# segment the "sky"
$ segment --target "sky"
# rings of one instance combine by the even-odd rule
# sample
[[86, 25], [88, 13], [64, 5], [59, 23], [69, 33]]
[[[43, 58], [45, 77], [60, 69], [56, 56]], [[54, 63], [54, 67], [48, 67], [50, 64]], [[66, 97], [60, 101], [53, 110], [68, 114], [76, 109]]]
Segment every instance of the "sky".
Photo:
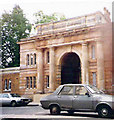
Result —
[[111, 14], [111, 18], [112, 16], [112, 4], [113, 0], [1, 0], [0, 3], [0, 16], [1, 16], [3, 12], [4, 14], [4, 10], [8, 12], [12, 10], [15, 5], [19, 5], [23, 11], [26, 16], [26, 18], [30, 20], [31, 23], [34, 23], [34, 19], [33, 14], [41, 10], [43, 10], [44, 13], [49, 15], [55, 12], [62, 14], [63, 14], [67, 17], [65, 18], [71, 18], [85, 15], [96, 12], [97, 11], [101, 11], [103, 14], [103, 8], [106, 7], [109, 11]]

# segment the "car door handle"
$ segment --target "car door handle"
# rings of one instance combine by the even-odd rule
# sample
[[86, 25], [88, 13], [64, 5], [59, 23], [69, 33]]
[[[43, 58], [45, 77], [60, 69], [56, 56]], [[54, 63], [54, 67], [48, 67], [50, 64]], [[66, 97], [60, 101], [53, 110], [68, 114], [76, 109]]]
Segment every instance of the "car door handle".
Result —
[[58, 96], [58, 98], [61, 98], [61, 96]]
[[77, 98], [79, 96], [74, 96], [74, 98]]

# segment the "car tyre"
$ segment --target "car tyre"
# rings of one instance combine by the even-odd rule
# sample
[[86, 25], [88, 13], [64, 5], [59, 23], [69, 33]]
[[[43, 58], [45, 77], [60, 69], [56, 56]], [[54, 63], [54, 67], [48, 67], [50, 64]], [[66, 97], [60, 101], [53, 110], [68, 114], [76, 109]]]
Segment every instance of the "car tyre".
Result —
[[11, 103], [11, 107], [15, 107], [17, 105], [15, 101], [12, 101]]
[[101, 105], [103, 106], [99, 106], [98, 110], [98, 114], [100, 117], [107, 118], [112, 116], [112, 111], [110, 107], [105, 105]]
[[59, 106], [55, 105], [52, 105], [50, 108], [50, 114], [55, 115], [56, 115], [60, 114], [60, 110]]

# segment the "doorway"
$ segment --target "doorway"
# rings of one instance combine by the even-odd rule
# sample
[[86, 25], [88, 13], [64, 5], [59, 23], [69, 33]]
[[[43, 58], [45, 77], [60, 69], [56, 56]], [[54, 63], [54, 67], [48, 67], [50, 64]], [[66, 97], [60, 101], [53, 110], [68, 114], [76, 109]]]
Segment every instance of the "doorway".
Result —
[[61, 84], [80, 84], [81, 82], [81, 69], [80, 60], [79, 56], [75, 53], [71, 52], [72, 53], [68, 53], [63, 56], [61, 63]]

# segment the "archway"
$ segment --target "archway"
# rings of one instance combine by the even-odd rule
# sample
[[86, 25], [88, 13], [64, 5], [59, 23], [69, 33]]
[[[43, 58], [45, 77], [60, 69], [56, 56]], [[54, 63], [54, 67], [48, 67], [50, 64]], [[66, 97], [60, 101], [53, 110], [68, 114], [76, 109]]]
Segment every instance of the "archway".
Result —
[[72, 53], [68, 53], [63, 56], [61, 63], [61, 84], [80, 84], [81, 82], [81, 77], [80, 79], [81, 75], [81, 69], [80, 60], [79, 56], [75, 53], [71, 52]]

